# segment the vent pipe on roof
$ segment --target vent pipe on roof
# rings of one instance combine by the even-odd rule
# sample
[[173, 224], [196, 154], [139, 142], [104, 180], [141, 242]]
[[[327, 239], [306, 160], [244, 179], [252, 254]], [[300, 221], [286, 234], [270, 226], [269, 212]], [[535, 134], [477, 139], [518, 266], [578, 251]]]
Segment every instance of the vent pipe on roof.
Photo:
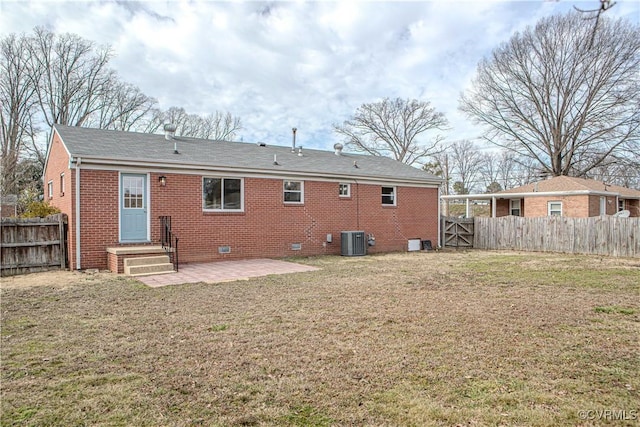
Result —
[[297, 128], [293, 127], [295, 128], [292, 128], [293, 135], [292, 148], [291, 152], [294, 153], [295, 153], [296, 140], [296, 136]]
[[342, 153], [343, 148], [343, 144], [339, 143], [335, 143], [333, 147], [336, 155], [341, 155]]
[[177, 147], [177, 140], [174, 138], [176, 129], [176, 125], [169, 123], [168, 123], [164, 125], [165, 137], [165, 139], [174, 141], [174, 154], [179, 154]]
[[165, 139], [170, 140], [172, 140], [174, 137], [176, 129], [176, 125], [169, 123], [168, 123], [164, 125]]

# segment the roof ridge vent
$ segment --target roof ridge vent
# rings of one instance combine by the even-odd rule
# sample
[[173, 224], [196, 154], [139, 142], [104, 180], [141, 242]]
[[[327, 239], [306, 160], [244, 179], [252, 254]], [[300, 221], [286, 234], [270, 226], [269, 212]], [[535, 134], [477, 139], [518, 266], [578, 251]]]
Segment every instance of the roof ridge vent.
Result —
[[343, 144], [339, 143], [335, 143], [333, 146], [334, 150], [336, 155], [341, 155], [342, 153], [343, 148], [344, 148]]

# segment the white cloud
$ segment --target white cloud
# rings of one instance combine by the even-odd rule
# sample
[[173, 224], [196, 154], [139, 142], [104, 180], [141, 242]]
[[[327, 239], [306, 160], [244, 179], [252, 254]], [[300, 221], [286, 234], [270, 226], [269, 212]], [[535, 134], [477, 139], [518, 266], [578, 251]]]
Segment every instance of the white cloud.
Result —
[[[587, 8], [599, 4], [595, 1], [481, 1], [370, 2], [364, 1], [317, 2], [282, 2], [153, 1], [131, 2], [96, 1], [92, 2], [38, 1], [0, 3], [0, 33], [29, 32], [37, 25], [45, 25], [57, 32], [72, 32], [101, 44], [110, 44], [116, 55], [111, 64], [124, 80], [137, 85], [147, 94], [158, 99], [162, 107], [179, 106], [194, 114], [224, 110], [241, 117], [245, 128], [242, 132], [243, 140], [287, 144], [291, 141], [291, 127], [297, 127], [300, 144], [329, 149], [336, 140], [330, 125], [345, 120], [360, 104], [388, 96], [429, 100], [450, 119], [452, 130], [447, 134], [450, 140], [473, 137], [478, 133], [457, 110], [458, 97], [473, 76], [479, 60], [515, 32], [535, 23], [542, 16], [569, 9], [575, 4]], [[639, 21], [640, 7], [637, 2], [620, 0], [611, 13]]]

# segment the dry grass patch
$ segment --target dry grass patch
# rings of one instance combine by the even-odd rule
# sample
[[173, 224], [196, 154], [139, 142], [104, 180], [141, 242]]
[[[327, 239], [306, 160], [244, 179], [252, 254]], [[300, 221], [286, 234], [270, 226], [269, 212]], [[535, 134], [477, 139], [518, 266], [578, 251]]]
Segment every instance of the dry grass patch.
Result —
[[[361, 257], [322, 257], [297, 260], [323, 268], [319, 271], [260, 278], [241, 282], [149, 288], [132, 279], [106, 274], [64, 273], [31, 275], [31, 287], [15, 278], [2, 281], [2, 425], [456, 425], [588, 425], [593, 421], [580, 419], [579, 410], [623, 410], [631, 416], [639, 409], [640, 389], [638, 348], [640, 319], [640, 260], [543, 254], [469, 251], [396, 254]], [[633, 419], [615, 425], [633, 425]]]

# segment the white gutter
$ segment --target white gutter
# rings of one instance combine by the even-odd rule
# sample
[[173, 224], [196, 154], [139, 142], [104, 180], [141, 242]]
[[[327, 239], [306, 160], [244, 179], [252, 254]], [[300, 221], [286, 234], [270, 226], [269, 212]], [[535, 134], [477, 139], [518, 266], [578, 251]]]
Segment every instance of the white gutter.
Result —
[[81, 254], [80, 221], [80, 172], [81, 158], [76, 156], [76, 203], [75, 214], [76, 236], [76, 270], [81, 270]]

